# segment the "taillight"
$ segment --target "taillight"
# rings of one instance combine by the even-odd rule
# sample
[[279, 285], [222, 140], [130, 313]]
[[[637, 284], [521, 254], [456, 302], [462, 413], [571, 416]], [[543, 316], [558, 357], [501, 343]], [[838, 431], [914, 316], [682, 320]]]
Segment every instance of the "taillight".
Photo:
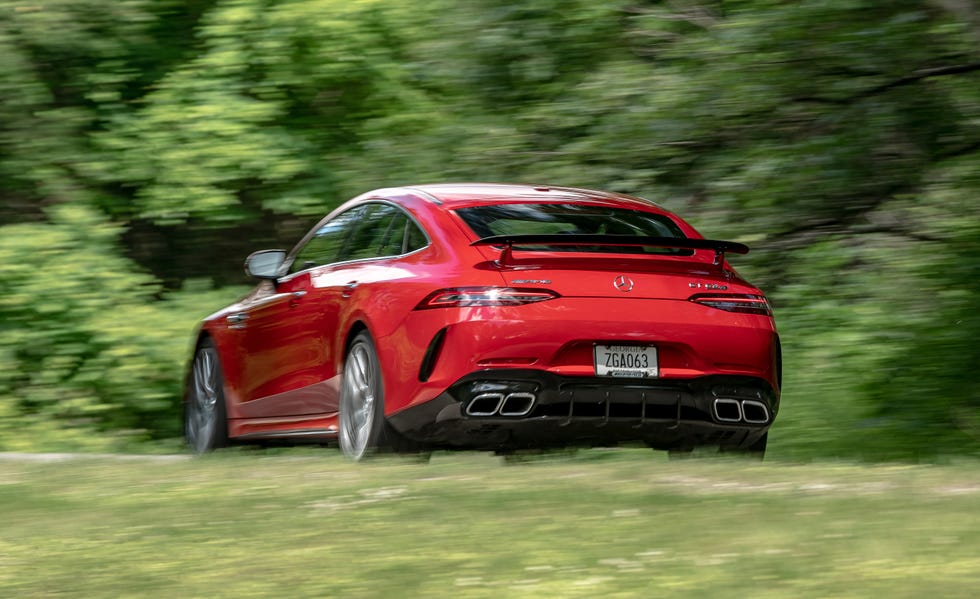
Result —
[[431, 293], [416, 306], [416, 310], [443, 308], [487, 307], [492, 306], [516, 306], [544, 301], [560, 297], [557, 293], [544, 289], [513, 288], [505, 287], [465, 287], [442, 289]]
[[771, 316], [773, 312], [768, 301], [763, 295], [737, 294], [697, 294], [690, 297], [689, 300], [702, 305], [731, 312], [744, 313]]

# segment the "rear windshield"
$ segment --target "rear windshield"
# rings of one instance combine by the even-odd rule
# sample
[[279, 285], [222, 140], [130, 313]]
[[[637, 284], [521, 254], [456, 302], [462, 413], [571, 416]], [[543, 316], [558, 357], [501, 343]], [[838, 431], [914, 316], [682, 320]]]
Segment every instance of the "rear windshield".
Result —
[[[679, 238], [686, 238], [680, 228], [666, 216], [635, 210], [592, 205], [572, 204], [508, 204], [504, 205], [480, 206], [457, 209], [457, 213], [476, 235], [481, 238], [499, 235], [553, 234], [622, 235]], [[608, 247], [600, 250], [604, 252], [652, 253], [675, 255], [692, 255], [692, 251], [688, 250], [648, 247], [626, 247], [613, 249]], [[597, 247], [564, 246], [553, 246], [551, 250], [576, 251], [599, 251]]]

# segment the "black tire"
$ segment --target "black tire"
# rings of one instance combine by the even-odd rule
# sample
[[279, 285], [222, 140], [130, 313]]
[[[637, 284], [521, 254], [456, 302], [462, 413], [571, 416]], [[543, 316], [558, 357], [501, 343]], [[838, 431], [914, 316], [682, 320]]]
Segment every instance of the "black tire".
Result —
[[384, 389], [381, 368], [372, 339], [366, 331], [362, 331], [354, 339], [348, 348], [345, 359], [341, 384], [338, 422], [339, 426], [339, 442], [342, 453], [351, 460], [358, 461], [375, 453], [386, 443], [386, 425], [384, 417]]
[[186, 399], [184, 405], [184, 433], [187, 444], [195, 453], [202, 454], [227, 445], [228, 441], [227, 416], [225, 400], [223, 392], [223, 378], [217, 351], [210, 339], [203, 339], [195, 353], [187, 383]]

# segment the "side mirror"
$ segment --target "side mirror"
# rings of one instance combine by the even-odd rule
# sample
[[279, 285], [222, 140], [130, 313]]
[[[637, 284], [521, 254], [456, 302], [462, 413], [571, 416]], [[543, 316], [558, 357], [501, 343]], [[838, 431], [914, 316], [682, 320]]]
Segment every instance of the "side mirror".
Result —
[[279, 270], [284, 262], [287, 252], [279, 249], [257, 251], [249, 255], [245, 262], [245, 272], [249, 275], [256, 278], [274, 280], [278, 277]]

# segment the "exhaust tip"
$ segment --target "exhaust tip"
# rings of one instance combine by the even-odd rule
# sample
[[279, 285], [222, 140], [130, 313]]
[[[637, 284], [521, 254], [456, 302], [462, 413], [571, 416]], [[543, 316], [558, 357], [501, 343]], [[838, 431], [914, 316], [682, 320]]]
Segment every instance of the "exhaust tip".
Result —
[[531, 410], [536, 399], [535, 394], [519, 392], [507, 395], [504, 399], [499, 409], [500, 416], [523, 416], [528, 414]]
[[753, 400], [742, 400], [742, 408], [743, 418], [746, 423], [755, 424], [764, 424], [770, 421], [770, 417], [769, 412], [767, 407], [764, 403]]
[[498, 413], [504, 400], [504, 395], [501, 393], [486, 393], [475, 396], [469, 403], [466, 409], [466, 414], [472, 416], [491, 416]]
[[738, 400], [724, 398], [714, 399], [713, 407], [716, 419], [721, 422], [735, 423], [742, 421], [742, 407]]

